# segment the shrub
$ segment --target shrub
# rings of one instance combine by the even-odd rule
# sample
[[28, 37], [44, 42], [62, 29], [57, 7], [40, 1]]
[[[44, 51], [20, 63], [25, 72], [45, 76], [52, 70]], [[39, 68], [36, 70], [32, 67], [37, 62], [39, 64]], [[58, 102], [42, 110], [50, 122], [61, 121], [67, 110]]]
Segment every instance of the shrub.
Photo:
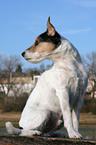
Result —
[[18, 96], [15, 100], [15, 103], [14, 101], [14, 97], [13, 100], [12, 98], [10, 102], [10, 98], [8, 101], [6, 105], [4, 105], [3, 110], [7, 112], [14, 111], [22, 111], [25, 105], [29, 95], [26, 93], [21, 94], [19, 97]]
[[86, 101], [85, 99], [82, 107], [81, 112], [86, 113], [93, 112], [91, 113], [96, 114], [96, 99], [86, 99]]

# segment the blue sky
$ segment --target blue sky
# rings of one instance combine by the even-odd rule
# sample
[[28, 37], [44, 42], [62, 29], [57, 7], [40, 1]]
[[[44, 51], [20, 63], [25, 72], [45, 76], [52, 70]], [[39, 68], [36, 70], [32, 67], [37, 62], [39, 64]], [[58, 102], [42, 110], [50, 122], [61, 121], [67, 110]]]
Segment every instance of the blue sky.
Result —
[[[0, 54], [7, 55], [18, 55], [21, 59], [23, 63], [23, 67], [37, 67], [42, 63], [38, 64], [35, 64], [35, 65], [28, 62], [22, 58], [21, 54], [22, 52], [33, 44], [34, 40], [36, 37], [47, 29], [46, 25], [48, 17], [50, 16], [51, 18], [51, 22], [59, 33], [66, 38], [71, 41], [78, 50], [81, 55], [86, 55], [86, 53], [91, 53], [92, 51], [96, 51], [96, 0], [0, 0]], [[44, 61], [45, 64], [51, 63], [48, 61]]]

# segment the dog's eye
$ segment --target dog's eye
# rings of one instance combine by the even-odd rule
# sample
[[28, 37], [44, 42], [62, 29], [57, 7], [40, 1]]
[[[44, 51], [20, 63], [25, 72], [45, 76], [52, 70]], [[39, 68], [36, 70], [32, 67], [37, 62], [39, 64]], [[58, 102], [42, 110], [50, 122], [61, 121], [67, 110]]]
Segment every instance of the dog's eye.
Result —
[[39, 41], [36, 40], [35, 45], [36, 47], [39, 43]]

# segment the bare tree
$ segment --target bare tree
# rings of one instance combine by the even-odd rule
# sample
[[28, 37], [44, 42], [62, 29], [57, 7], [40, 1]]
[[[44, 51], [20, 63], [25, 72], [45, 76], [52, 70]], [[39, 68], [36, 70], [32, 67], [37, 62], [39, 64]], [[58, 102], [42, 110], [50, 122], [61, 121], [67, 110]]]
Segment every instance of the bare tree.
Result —
[[6, 72], [10, 72], [15, 71], [15, 70], [18, 66], [22, 66], [22, 64], [20, 58], [20, 57], [13, 55], [11, 55], [13, 56], [5, 57], [3, 61], [4, 64], [4, 68], [3, 68]]
[[[13, 54], [13, 56], [9, 56], [8, 58], [8, 56], [4, 57], [5, 56], [0, 55], [0, 91], [2, 91], [6, 94], [7, 98], [11, 89], [12, 90], [14, 85], [14, 81], [15, 81], [12, 77], [12, 72], [16, 70], [18, 67], [18, 66], [22, 66], [22, 64], [20, 58], [18, 56], [14, 56]], [[6, 100], [5, 102], [7, 102]]]
[[0, 77], [2, 77], [3, 73], [3, 57], [0, 53]]
[[36, 68], [29, 68], [25, 70], [25, 71], [26, 74], [30, 74], [32, 78], [33, 81], [34, 75], [40, 75], [40, 70]]
[[21, 64], [19, 64], [16, 69], [15, 72], [22, 72], [22, 68]]
[[83, 59], [84, 64], [88, 73], [88, 77], [91, 82], [92, 89], [93, 95], [93, 99], [94, 97], [94, 95], [96, 90], [95, 86], [96, 88], [96, 52], [92, 51], [94, 52], [89, 53], [91, 54], [86, 54], [86, 55]]

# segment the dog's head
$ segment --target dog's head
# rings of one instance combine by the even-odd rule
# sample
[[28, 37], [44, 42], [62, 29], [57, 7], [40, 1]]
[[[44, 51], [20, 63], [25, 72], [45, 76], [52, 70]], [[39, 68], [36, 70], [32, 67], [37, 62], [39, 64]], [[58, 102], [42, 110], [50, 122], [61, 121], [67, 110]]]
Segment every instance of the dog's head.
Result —
[[50, 22], [50, 18], [49, 16], [47, 23], [47, 31], [38, 36], [35, 40], [34, 44], [29, 48], [22, 53], [22, 56], [28, 61], [32, 63], [37, 63], [43, 60], [44, 59], [51, 59], [50, 57], [52, 53], [57, 49], [55, 48], [58, 48], [61, 43], [61, 37], [56, 31], [54, 27]]

